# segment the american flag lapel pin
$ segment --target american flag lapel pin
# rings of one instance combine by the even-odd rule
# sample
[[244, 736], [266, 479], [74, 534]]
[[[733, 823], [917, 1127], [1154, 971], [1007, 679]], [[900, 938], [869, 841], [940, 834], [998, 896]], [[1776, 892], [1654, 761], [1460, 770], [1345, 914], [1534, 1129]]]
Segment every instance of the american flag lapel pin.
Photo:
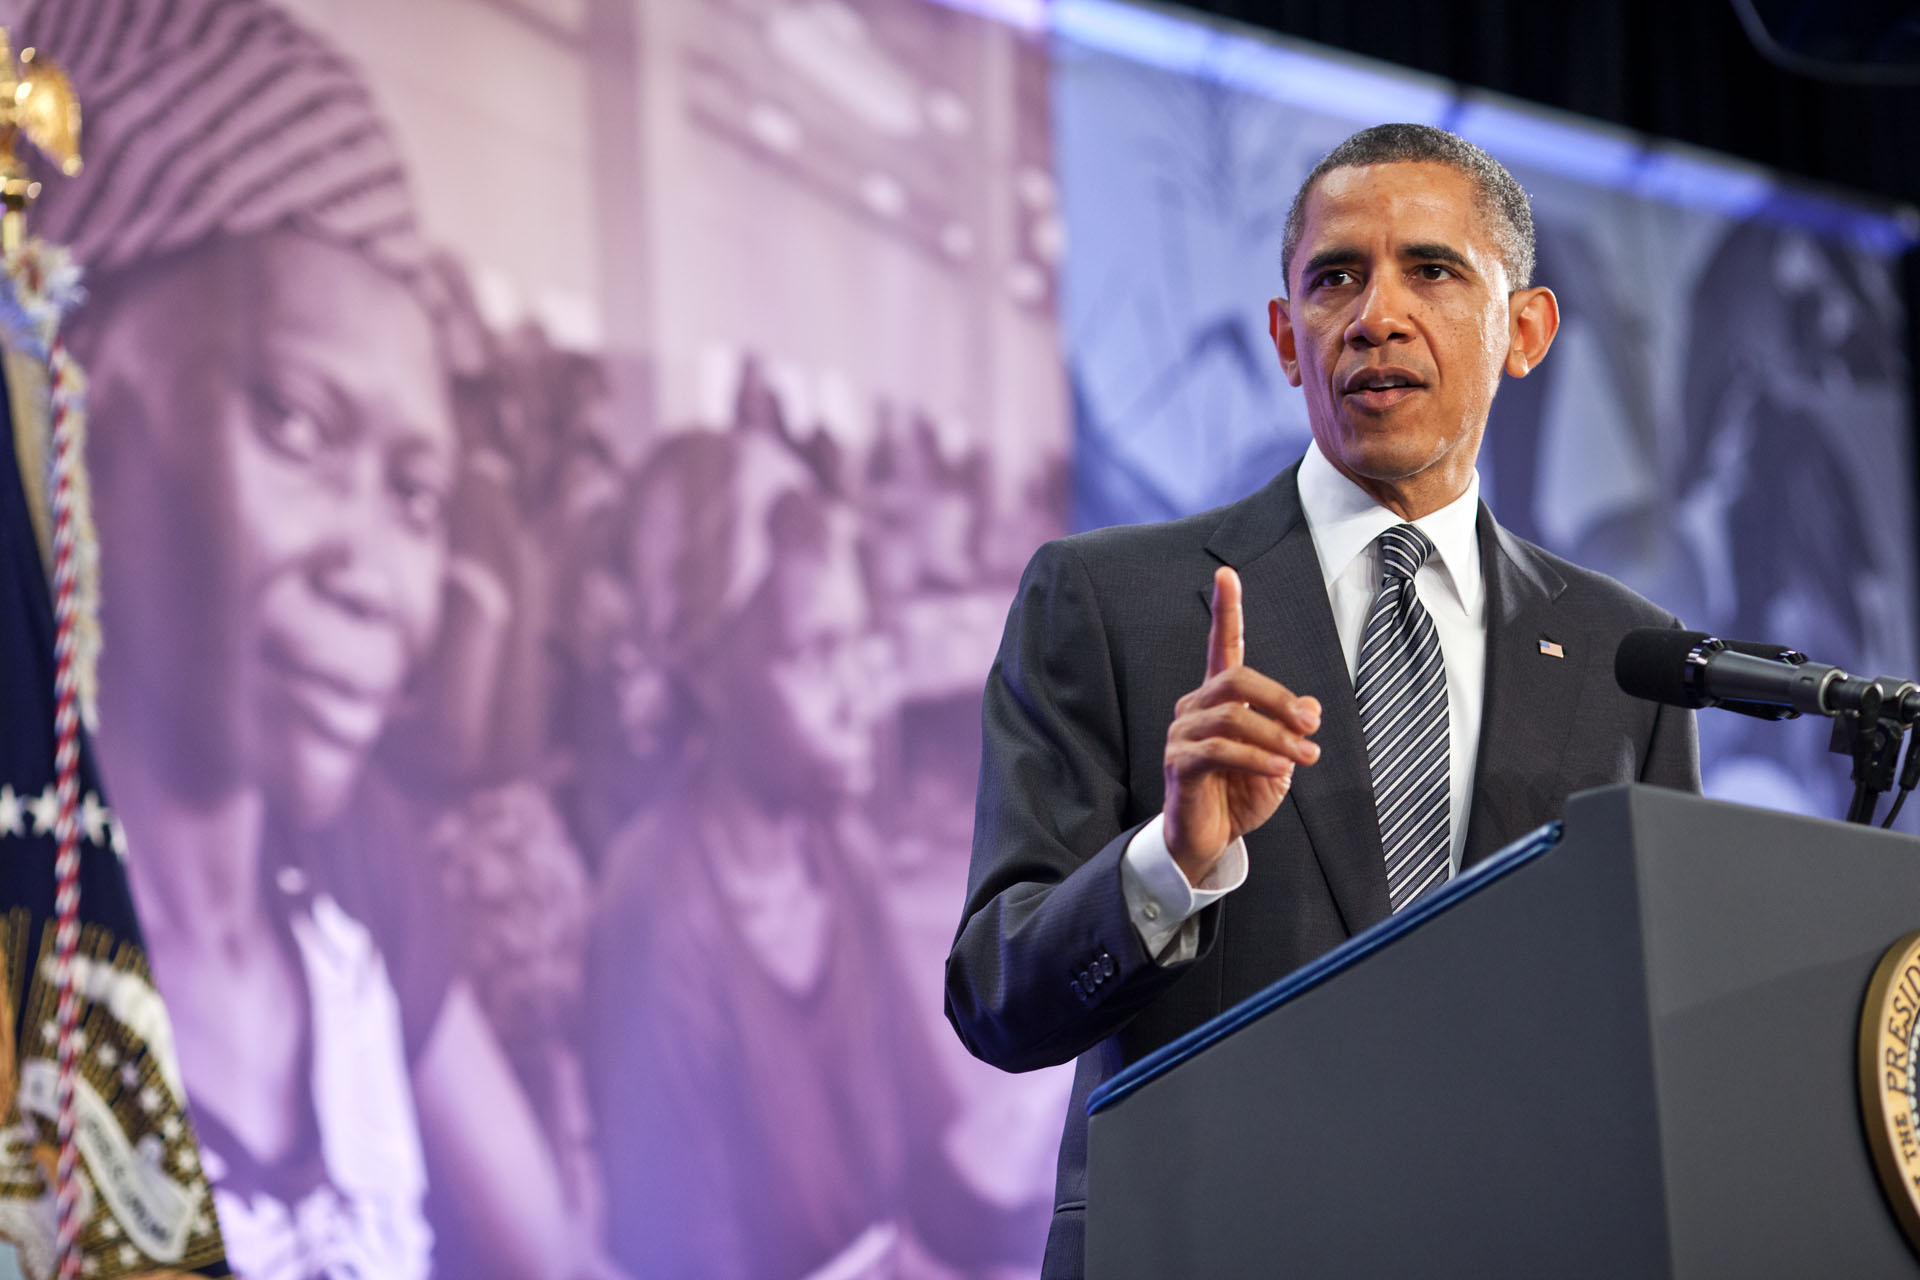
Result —
[[1562, 660], [1565, 656], [1563, 646], [1544, 635], [1540, 635], [1538, 643], [1538, 650], [1542, 655]]

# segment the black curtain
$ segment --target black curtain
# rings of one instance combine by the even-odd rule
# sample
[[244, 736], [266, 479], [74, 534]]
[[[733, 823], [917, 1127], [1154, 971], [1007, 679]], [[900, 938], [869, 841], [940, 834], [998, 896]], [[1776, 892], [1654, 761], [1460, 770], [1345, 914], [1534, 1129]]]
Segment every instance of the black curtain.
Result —
[[1717, 150], [1816, 180], [1920, 205], [1920, 88], [1832, 84], [1779, 68], [1762, 56], [1749, 39], [1730, 0], [1573, 0], [1366, 0], [1202, 0], [1190, 7], [1651, 134]]

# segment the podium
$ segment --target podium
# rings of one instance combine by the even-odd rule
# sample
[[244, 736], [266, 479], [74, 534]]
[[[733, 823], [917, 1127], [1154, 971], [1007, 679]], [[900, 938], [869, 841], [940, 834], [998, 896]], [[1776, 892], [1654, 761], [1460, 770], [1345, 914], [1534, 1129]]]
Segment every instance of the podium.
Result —
[[1088, 1275], [1094, 1280], [1254, 1277], [1419, 1276], [1527, 1277], [1920, 1276], [1920, 1255], [1906, 1242], [1876, 1175], [1861, 1115], [1857, 1059], [1863, 998], [1882, 952], [1920, 925], [1920, 841], [1894, 833], [1751, 809], [1636, 785], [1574, 795], [1563, 823], [1541, 830], [1298, 972], [1112, 1078], [1089, 1099]]

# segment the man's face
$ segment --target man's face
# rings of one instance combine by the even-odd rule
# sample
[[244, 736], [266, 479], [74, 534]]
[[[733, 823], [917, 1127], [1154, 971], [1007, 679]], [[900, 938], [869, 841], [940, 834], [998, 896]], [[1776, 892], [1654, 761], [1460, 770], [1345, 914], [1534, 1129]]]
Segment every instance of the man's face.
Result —
[[1490, 224], [1471, 179], [1449, 166], [1431, 163], [1392, 163], [1332, 170], [1321, 178], [1307, 200], [1301, 241], [1289, 266], [1291, 297], [1272, 303], [1273, 337], [1287, 378], [1305, 391], [1312, 433], [1322, 452], [1342, 473], [1410, 518], [1457, 498], [1467, 485], [1503, 366], [1523, 376], [1528, 363], [1518, 321], [1523, 308], [1544, 289], [1512, 293]]

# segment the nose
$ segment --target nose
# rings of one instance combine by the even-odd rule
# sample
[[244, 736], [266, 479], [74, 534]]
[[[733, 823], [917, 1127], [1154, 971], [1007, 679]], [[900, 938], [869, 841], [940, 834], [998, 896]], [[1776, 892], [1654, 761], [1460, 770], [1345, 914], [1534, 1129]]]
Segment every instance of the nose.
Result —
[[1375, 347], [1410, 336], [1405, 294], [1394, 272], [1381, 272], [1372, 276], [1354, 302], [1354, 310], [1344, 335], [1347, 344], [1358, 347]]
[[381, 543], [386, 525], [382, 503], [383, 484], [377, 455], [363, 454], [345, 462], [330, 479], [330, 517], [309, 558], [309, 576], [317, 593], [358, 618], [377, 621], [391, 615], [394, 585], [384, 559]]

